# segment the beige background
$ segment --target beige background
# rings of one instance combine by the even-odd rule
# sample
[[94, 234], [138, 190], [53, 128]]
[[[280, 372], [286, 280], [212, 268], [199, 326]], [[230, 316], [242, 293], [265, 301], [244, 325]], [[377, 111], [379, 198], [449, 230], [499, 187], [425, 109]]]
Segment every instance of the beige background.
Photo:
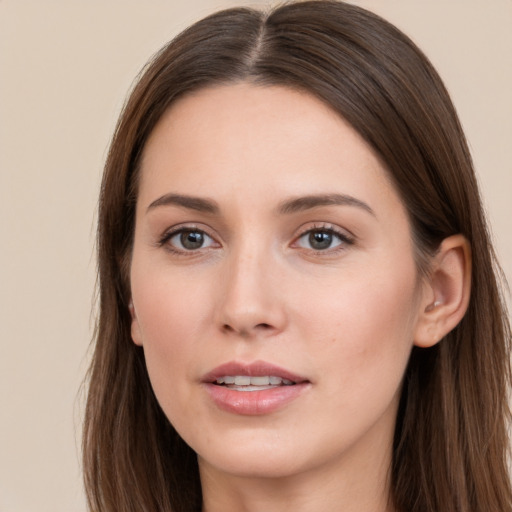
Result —
[[[149, 56], [181, 28], [217, 8], [236, 4], [227, 0], [158, 1], [126, 0], [53, 1], [49, 0], [0, 0], [0, 321], [1, 335], [0, 370], [0, 512], [85, 512], [79, 464], [80, 426], [83, 400], [78, 391], [87, 365], [87, 352], [92, 330], [90, 314], [94, 282], [94, 214], [101, 170], [111, 132], [133, 78]], [[512, 235], [510, 230], [512, 179], [512, 0], [359, 0], [358, 4], [374, 9], [406, 31], [423, 48], [437, 66], [452, 93], [470, 141], [501, 260], [510, 281], [512, 274]]]

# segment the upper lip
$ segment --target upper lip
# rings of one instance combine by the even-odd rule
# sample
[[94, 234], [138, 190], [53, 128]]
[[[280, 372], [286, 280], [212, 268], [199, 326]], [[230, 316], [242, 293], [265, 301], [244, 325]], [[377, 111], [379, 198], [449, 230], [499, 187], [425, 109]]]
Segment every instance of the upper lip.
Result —
[[220, 365], [203, 376], [202, 382], [208, 383], [212, 383], [221, 377], [226, 376], [274, 376], [289, 380], [296, 383], [308, 382], [308, 379], [276, 365], [263, 361], [256, 361], [249, 363], [232, 361]]

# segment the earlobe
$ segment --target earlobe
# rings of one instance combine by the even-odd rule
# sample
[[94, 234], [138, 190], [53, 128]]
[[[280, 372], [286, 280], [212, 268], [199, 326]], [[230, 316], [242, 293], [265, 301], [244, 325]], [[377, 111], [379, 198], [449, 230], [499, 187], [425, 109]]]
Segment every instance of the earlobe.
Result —
[[431, 272], [426, 285], [426, 291], [420, 311], [415, 334], [415, 345], [421, 347], [430, 347], [436, 344], [460, 322], [466, 311], [469, 303], [471, 284], [471, 253], [469, 243], [463, 235], [454, 235], [443, 240], [437, 253], [433, 258]]
[[142, 346], [142, 338], [139, 324], [138, 320], [133, 303], [131, 298], [128, 306], [131, 318], [131, 336], [134, 343], [139, 346]]

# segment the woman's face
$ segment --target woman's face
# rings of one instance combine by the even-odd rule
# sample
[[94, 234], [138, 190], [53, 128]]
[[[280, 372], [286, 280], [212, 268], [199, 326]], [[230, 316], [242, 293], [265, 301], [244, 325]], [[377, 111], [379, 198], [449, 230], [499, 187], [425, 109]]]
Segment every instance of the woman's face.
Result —
[[415, 266], [408, 215], [376, 155], [352, 128], [324, 104], [310, 95], [285, 88], [239, 84], [202, 90], [177, 102], [163, 117], [147, 142], [142, 162], [131, 273], [133, 340], [143, 346], [150, 378], [160, 406], [181, 436], [198, 454], [201, 469], [245, 476], [283, 476], [328, 468], [386, 466], [389, 462], [401, 381], [414, 340], [422, 289]]

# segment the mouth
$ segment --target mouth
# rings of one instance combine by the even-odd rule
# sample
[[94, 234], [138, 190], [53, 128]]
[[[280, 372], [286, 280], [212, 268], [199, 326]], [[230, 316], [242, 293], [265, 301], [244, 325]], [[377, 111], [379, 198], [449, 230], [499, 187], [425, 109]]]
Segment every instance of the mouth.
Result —
[[233, 361], [220, 365], [202, 377], [202, 382], [215, 385], [222, 386], [232, 389], [238, 388], [242, 391], [257, 390], [286, 386], [291, 386], [304, 383], [309, 382], [306, 378], [298, 375], [286, 369], [264, 361], [256, 361], [249, 363], [245, 363]]
[[311, 382], [306, 378], [295, 374], [285, 369], [263, 361], [257, 361], [249, 364], [236, 362], [226, 363], [214, 369], [203, 377], [202, 382], [208, 395], [218, 407], [227, 412], [244, 415], [262, 415], [269, 414], [283, 408], [306, 392], [311, 386]]

